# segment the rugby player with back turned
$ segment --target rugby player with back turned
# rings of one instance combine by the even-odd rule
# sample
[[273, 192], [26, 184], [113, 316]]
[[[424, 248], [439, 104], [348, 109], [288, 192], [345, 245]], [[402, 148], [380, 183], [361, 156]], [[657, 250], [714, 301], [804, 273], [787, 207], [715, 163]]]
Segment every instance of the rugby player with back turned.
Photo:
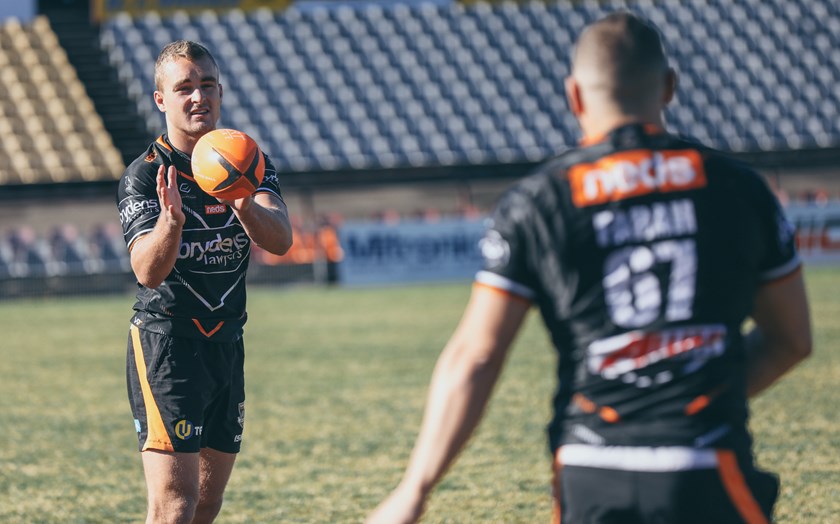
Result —
[[[630, 13], [618, 11], [588, 26], [576, 41], [571, 74], [565, 85], [569, 103], [585, 135], [581, 145], [547, 162], [501, 197], [481, 246], [485, 259], [463, 317], [435, 366], [420, 434], [399, 487], [369, 516], [368, 524], [398, 524], [418, 521], [430, 493], [475, 430], [504, 362], [507, 351], [532, 304], [538, 307], [558, 355], [554, 416], [547, 431], [554, 464], [554, 521], [565, 524], [622, 523], [767, 523], [778, 493], [778, 478], [755, 467], [747, 425], [748, 398], [764, 390], [811, 352], [810, 316], [792, 228], [763, 179], [750, 169], [692, 141], [680, 139], [664, 130], [662, 112], [676, 90], [676, 75], [667, 63], [658, 31], [650, 23]], [[755, 321], [752, 330], [742, 335], [742, 326], [747, 317]]]
[[127, 367], [128, 391], [146, 479], [149, 523], [211, 523], [221, 509], [223, 494], [241, 445], [245, 412], [243, 326], [246, 320], [245, 279], [252, 242], [272, 253], [284, 254], [292, 244], [292, 232], [287, 209], [281, 195], [275, 168], [265, 156], [265, 179], [252, 195], [231, 201], [218, 200], [203, 192], [192, 177], [190, 156], [197, 140], [217, 126], [223, 93], [216, 61], [204, 46], [190, 41], [176, 41], [163, 48], [155, 64], [155, 102], [166, 118], [166, 132], [126, 169], [118, 187], [117, 201], [132, 268], [139, 284], [128, 340]]

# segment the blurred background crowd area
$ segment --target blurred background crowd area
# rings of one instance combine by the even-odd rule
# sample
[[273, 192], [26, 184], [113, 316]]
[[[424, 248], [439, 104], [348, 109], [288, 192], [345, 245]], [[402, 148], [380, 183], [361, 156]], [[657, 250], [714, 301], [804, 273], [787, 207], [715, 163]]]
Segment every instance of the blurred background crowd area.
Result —
[[[90, 231], [81, 230], [71, 223], [55, 226], [45, 234], [39, 234], [32, 226], [24, 225], [8, 230], [0, 236], [0, 278], [43, 277], [127, 272], [131, 270], [128, 253], [118, 221], [95, 225]], [[335, 225], [326, 217], [319, 217], [317, 229], [303, 228], [300, 220], [295, 217], [292, 221], [295, 243], [288, 253], [283, 256], [276, 256], [262, 250], [256, 245], [252, 249], [255, 263], [266, 265], [295, 264], [312, 264], [318, 256], [330, 262], [340, 262], [341, 250]]]
[[441, 217], [477, 218], [489, 209], [502, 190], [540, 162], [577, 143], [581, 135], [562, 94], [572, 43], [584, 26], [609, 11], [627, 8], [652, 20], [661, 29], [680, 82], [677, 97], [665, 115], [670, 130], [697, 139], [758, 167], [787, 206], [823, 208], [822, 221], [840, 202], [840, 28], [840, 3], [833, 0], [563, 0], [497, 1], [412, 0], [196, 0], [186, 3], [157, 0], [22, 0], [0, 4], [0, 219], [0, 280], [129, 271], [113, 200], [121, 172], [165, 129], [163, 117], [153, 103], [153, 65], [161, 47], [183, 37], [207, 44], [218, 60], [225, 92], [220, 127], [236, 128], [252, 136], [278, 167], [285, 197], [294, 216], [298, 243], [289, 255], [278, 258], [255, 252], [255, 264], [269, 266], [336, 264], [341, 260], [340, 229], [346, 219], [396, 224], [408, 221], [433, 223]]

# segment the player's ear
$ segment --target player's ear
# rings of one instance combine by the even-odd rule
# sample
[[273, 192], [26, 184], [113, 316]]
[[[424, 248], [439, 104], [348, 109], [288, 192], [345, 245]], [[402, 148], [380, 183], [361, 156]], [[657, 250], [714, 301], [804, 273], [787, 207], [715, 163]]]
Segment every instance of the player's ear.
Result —
[[218, 85], [219, 97], [221, 99], [223, 95], [223, 88], [222, 84], [219, 83]]
[[153, 94], [154, 101], [160, 112], [166, 112], [166, 110], [163, 95], [159, 90], [155, 90]]
[[571, 111], [577, 118], [584, 110], [580, 87], [576, 80], [573, 76], [568, 76], [565, 80], [565, 88], [567, 100]]
[[675, 95], [678, 83], [678, 79], [676, 71], [672, 68], [669, 67], [664, 79], [665, 84], [664, 86], [662, 103], [663, 107], [669, 104], [673, 99]]

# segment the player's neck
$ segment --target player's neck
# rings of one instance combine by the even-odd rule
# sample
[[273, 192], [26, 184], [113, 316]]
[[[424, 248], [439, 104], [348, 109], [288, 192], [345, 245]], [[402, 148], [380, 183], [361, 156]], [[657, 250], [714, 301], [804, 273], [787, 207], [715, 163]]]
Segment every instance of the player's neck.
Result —
[[167, 129], [167, 137], [170, 143], [173, 147], [189, 156], [192, 152], [198, 140], [199, 139], [179, 132], [173, 132]]
[[639, 124], [646, 125], [662, 129], [664, 127], [661, 112], [654, 115], [634, 114], [615, 114], [580, 120], [580, 125], [584, 135], [582, 144], [598, 142], [614, 130], [620, 127], [631, 124]]

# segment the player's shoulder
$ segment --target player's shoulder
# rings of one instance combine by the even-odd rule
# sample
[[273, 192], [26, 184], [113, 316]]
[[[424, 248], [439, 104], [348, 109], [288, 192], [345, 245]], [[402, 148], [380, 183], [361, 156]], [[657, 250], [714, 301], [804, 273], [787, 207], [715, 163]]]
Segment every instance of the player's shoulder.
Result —
[[565, 179], [570, 169], [575, 165], [590, 162], [604, 153], [598, 151], [594, 151], [593, 148], [569, 147], [558, 152], [534, 166], [526, 176], [512, 186], [512, 191], [536, 200], [544, 199], [553, 193], [552, 189], [556, 189], [559, 181]]
[[118, 198], [123, 198], [131, 193], [141, 192], [145, 189], [154, 188], [156, 184], [156, 178], [159, 167], [164, 164], [163, 160], [154, 142], [145, 151], [128, 165], [119, 181], [118, 188]]
[[706, 168], [713, 168], [720, 171], [748, 176], [757, 176], [755, 169], [746, 162], [729, 153], [705, 144], [693, 137], [684, 135], [675, 134], [670, 136], [671, 149], [690, 149], [695, 150], [700, 154]]
[[126, 168], [123, 177], [135, 177], [147, 175], [156, 175], [159, 167], [164, 164], [162, 157], [155, 143], [153, 141], [144, 152], [130, 163]]
[[767, 189], [767, 182], [757, 169], [746, 161], [732, 154], [685, 138], [684, 143], [691, 145], [700, 152], [706, 177], [711, 185], [742, 188], [747, 194], [753, 191]]

